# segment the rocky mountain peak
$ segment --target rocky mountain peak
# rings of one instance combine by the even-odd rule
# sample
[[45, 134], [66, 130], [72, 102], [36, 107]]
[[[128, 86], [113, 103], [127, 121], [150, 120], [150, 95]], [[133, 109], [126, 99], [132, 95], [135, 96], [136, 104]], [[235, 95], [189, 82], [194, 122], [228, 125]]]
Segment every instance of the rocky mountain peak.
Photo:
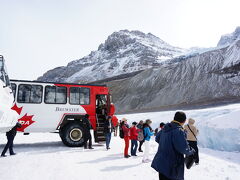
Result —
[[227, 46], [231, 44], [235, 41], [239, 39], [240, 39], [240, 26], [238, 26], [233, 33], [227, 34], [226, 34], [222, 36], [221, 37], [217, 45], [218, 46]]
[[170, 46], [165, 42], [159, 38], [150, 33], [146, 34], [140, 31], [136, 30], [131, 31], [127, 30], [120, 30], [120, 31], [112, 33], [107, 39], [104, 43], [99, 46], [98, 50], [106, 50], [111, 52], [114, 51], [124, 48], [129, 45], [131, 45], [135, 43], [138, 43], [143, 45], [145, 42], [145, 45], [149, 45], [163, 44]]
[[[147, 69], [158, 66], [164, 61], [172, 58], [177, 56], [185, 50], [170, 45], [159, 38], [150, 33], [145, 33], [138, 31], [121, 30], [113, 33], [105, 40], [105, 42], [99, 45], [98, 50], [92, 52], [88, 55], [80, 59], [72, 61], [66, 66], [51, 70], [46, 73], [41, 77], [37, 79], [43, 81], [48, 81], [79, 82], [86, 82], [99, 80], [123, 74], [130, 73]], [[59, 71], [61, 73], [59, 76]]]

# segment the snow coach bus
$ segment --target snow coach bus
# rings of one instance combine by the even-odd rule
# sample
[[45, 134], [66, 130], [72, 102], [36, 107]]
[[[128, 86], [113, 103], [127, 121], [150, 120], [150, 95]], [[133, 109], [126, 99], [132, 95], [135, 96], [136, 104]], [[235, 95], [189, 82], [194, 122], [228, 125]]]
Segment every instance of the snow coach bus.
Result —
[[20, 116], [18, 121], [22, 124], [22, 128], [18, 130], [26, 134], [34, 132], [58, 132], [63, 142], [66, 146], [75, 147], [82, 146], [84, 142], [83, 135], [84, 137], [84, 128], [82, 122], [84, 115], [88, 114], [94, 133], [95, 142], [105, 141], [104, 130], [103, 126], [106, 115], [113, 116], [113, 124], [116, 125], [117, 121], [116, 117], [114, 116], [115, 108], [111, 101], [111, 96], [108, 87], [104, 85], [71, 84], [63, 83], [52, 83], [35, 81], [11, 80], [11, 84], [15, 100], [13, 108]]
[[9, 131], [16, 123], [18, 119], [18, 115], [15, 111], [11, 109], [13, 104], [14, 99], [10, 84], [9, 78], [7, 72], [4, 58], [1, 54], [0, 56], [0, 131], [1, 133]]

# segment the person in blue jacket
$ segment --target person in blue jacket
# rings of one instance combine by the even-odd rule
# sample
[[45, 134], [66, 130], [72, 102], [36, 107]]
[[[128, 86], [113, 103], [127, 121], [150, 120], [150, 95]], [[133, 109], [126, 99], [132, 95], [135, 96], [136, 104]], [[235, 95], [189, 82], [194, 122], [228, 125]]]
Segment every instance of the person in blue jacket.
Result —
[[153, 137], [154, 133], [152, 131], [151, 125], [152, 121], [148, 119], [147, 119], [145, 124], [143, 126], [144, 139], [145, 143], [144, 142], [145, 148], [142, 162], [145, 163], [151, 162], [150, 157], [149, 159], [150, 145], [150, 140], [152, 135]]
[[159, 172], [159, 179], [162, 180], [184, 180], [184, 155], [190, 155], [194, 154], [194, 150], [190, 149], [186, 139], [186, 134], [182, 126], [183, 126], [186, 120], [186, 116], [184, 112], [176, 112], [174, 119], [171, 123], [167, 123], [164, 127], [157, 135], [155, 140], [159, 145], [158, 150], [155, 156], [151, 166], [158, 172]]

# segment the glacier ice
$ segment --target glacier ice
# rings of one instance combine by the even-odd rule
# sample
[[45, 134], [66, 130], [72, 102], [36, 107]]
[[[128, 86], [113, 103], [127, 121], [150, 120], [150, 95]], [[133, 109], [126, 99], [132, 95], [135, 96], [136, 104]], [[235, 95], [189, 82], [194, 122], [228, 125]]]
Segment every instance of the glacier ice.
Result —
[[[203, 109], [191, 110], [184, 110], [188, 118], [192, 118], [196, 120], [195, 126], [196, 125], [200, 132], [198, 139], [199, 146], [202, 147], [209, 148], [217, 150], [226, 151], [235, 151], [240, 152], [240, 104], [231, 104], [233, 105], [228, 105]], [[161, 112], [153, 112], [133, 114], [119, 115], [118, 118], [126, 117], [130, 121], [128, 122], [135, 121], [144, 120], [149, 118], [153, 121], [152, 125], [153, 129], [157, 128], [161, 122], [170, 122], [173, 118], [175, 111], [163, 111]]]

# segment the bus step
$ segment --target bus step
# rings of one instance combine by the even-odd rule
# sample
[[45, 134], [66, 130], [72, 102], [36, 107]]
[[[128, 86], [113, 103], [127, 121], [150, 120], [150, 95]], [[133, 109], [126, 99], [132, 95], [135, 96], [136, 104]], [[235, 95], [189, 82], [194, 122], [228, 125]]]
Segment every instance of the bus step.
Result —
[[97, 131], [97, 136], [105, 136], [105, 134], [103, 132], [99, 133]]
[[107, 140], [104, 138], [98, 138], [98, 142], [102, 142]]

